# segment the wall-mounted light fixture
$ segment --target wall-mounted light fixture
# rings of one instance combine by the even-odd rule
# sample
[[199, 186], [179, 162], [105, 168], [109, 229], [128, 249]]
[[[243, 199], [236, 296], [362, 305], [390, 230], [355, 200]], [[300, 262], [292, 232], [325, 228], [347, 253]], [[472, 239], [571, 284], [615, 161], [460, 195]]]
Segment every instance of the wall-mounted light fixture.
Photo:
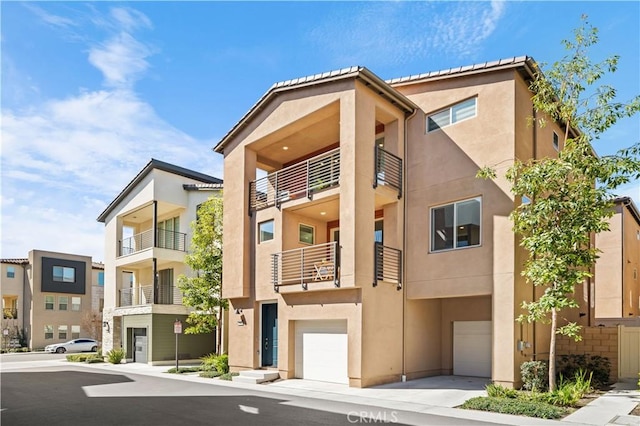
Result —
[[242, 314], [243, 310], [240, 308], [236, 308], [235, 311], [234, 311], [236, 315], [238, 315]]
[[110, 325], [108, 321], [103, 321], [103, 328], [104, 326], [106, 328], [106, 332], [110, 333]]

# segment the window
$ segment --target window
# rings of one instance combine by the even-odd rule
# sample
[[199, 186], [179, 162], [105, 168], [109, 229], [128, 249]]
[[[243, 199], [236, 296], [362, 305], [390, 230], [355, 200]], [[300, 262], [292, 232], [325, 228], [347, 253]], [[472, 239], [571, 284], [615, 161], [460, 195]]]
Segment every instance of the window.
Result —
[[559, 138], [557, 133], [555, 132], [553, 132], [553, 148], [557, 151], [559, 151]]
[[299, 241], [300, 243], [309, 244], [314, 244], [314, 236], [315, 228], [312, 226], [301, 224], [299, 226]]
[[158, 222], [157, 229], [158, 227], [158, 247], [179, 250], [183, 249], [183, 244], [181, 244], [179, 231], [180, 227], [180, 219], [179, 216], [164, 221]]
[[54, 296], [45, 296], [45, 310], [54, 310]]
[[431, 251], [436, 251], [461, 248], [480, 245], [481, 198], [476, 198], [462, 201], [443, 206], [437, 207], [431, 209]]
[[75, 282], [75, 268], [58, 266], [53, 266], [53, 280], [59, 282], [68, 282], [72, 283]]
[[47, 339], [53, 339], [54, 333], [53, 329], [53, 325], [45, 325], [44, 328], [44, 338]]
[[259, 242], [261, 243], [266, 241], [273, 240], [274, 236], [274, 220], [269, 220], [259, 224]]
[[435, 113], [427, 117], [427, 132], [434, 131], [447, 126], [476, 116], [477, 112], [477, 98], [472, 98], [452, 106], [444, 110]]
[[104, 306], [104, 298], [100, 298], [99, 303], [99, 312], [103, 312]]
[[7, 278], [15, 278], [15, 267], [11, 266], [8, 266], [7, 269], [7, 275], [6, 273]]
[[58, 339], [67, 339], [67, 335], [68, 329], [67, 325], [60, 325], [58, 328]]
[[68, 310], [68, 296], [59, 296], [58, 299], [59, 310], [64, 311]]
[[80, 311], [81, 309], [81, 298], [79, 297], [72, 297], [72, 303], [71, 310], [74, 311]]
[[71, 337], [72, 339], [76, 339], [80, 337], [80, 326], [78, 325], [72, 325], [71, 328]]
[[375, 242], [383, 243], [383, 220], [376, 220], [374, 226], [374, 238]]
[[104, 272], [102, 271], [100, 272], [98, 272], [98, 285], [100, 286], [104, 286]]

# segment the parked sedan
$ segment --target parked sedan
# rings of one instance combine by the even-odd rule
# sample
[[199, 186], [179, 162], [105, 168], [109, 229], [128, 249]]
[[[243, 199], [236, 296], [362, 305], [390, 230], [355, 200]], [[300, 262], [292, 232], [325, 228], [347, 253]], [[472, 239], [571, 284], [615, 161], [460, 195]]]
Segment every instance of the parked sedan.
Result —
[[45, 346], [45, 352], [51, 353], [80, 352], [86, 352], [88, 351], [93, 352], [97, 351], [98, 345], [98, 341], [93, 339], [81, 338], [68, 341], [68, 342], [49, 345]]

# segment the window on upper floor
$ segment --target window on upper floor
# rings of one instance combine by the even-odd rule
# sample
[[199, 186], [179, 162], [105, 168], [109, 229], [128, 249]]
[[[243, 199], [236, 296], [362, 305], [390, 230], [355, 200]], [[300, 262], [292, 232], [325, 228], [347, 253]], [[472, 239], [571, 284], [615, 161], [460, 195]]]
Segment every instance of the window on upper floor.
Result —
[[71, 300], [72, 304], [71, 305], [71, 310], [74, 311], [80, 311], [81, 309], [81, 298], [79, 297], [72, 297]]
[[15, 278], [15, 267], [11, 266], [8, 266], [7, 268], [6, 277], [9, 278]]
[[62, 311], [64, 310], [64, 311], [68, 310], [68, 305], [69, 299], [68, 301], [68, 296], [59, 296], [58, 299], [58, 309]]
[[438, 251], [455, 249], [476, 246], [480, 246], [481, 226], [481, 197], [465, 200], [441, 206], [431, 208], [431, 252]]
[[435, 131], [439, 129], [476, 116], [477, 112], [477, 98], [474, 98], [463, 101], [443, 110], [437, 112], [427, 116], [427, 132]]
[[104, 286], [104, 272], [102, 271], [100, 272], [98, 272], [98, 285], [100, 286]]
[[553, 134], [553, 138], [552, 142], [553, 148], [557, 151], [559, 151], [559, 137], [558, 135], [554, 130]]
[[315, 228], [312, 226], [303, 224], [299, 224], [299, 242], [304, 244], [308, 244], [312, 245], [314, 242]]
[[270, 220], [259, 223], [258, 228], [259, 226], [259, 243], [269, 241], [274, 239], [274, 220]]
[[45, 310], [54, 310], [54, 306], [55, 302], [54, 297], [53, 295], [46, 295], [44, 296], [45, 302]]
[[75, 268], [69, 267], [57, 266], [53, 266], [53, 281], [59, 282], [63, 282], [74, 283], [75, 281]]

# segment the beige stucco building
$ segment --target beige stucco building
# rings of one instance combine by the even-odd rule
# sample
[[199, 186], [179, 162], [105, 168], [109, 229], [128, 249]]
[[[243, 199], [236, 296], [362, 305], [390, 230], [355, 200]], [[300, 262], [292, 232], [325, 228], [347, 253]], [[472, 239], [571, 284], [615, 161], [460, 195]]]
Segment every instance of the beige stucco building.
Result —
[[624, 318], [631, 319], [640, 317], [640, 287], [638, 275], [640, 266], [640, 213], [630, 197], [622, 197], [615, 200], [615, 213], [609, 220], [610, 230], [596, 235], [596, 245], [601, 251], [595, 267], [595, 278], [596, 288], [594, 304], [596, 319], [607, 319]]
[[[191, 223], [196, 220], [198, 206], [212, 196], [220, 196], [222, 181], [214, 177], [157, 160], [152, 159], [106, 208], [97, 219], [105, 225], [105, 273], [103, 327], [103, 348], [105, 352], [115, 348], [124, 347], [128, 361], [159, 364], [175, 360], [175, 345], [174, 322], [180, 319], [186, 329], [185, 320], [191, 309], [182, 304], [182, 295], [178, 287], [178, 276], [192, 274], [184, 262], [191, 238]], [[179, 357], [193, 359], [215, 351], [215, 339], [213, 334], [180, 336]]]
[[[538, 66], [531, 58], [521, 57], [384, 81], [364, 67], [354, 67], [274, 84], [214, 148], [224, 156], [225, 191], [223, 296], [229, 298], [235, 320], [230, 320], [229, 361], [234, 370], [264, 368], [277, 370], [282, 378], [301, 378], [343, 383], [358, 387], [440, 374], [488, 377], [501, 384], [519, 386], [521, 362], [548, 357], [548, 326], [516, 323], [522, 301], [533, 300], [535, 291], [520, 274], [526, 255], [515, 237], [508, 215], [522, 200], [514, 199], [504, 173], [514, 160], [557, 156], [565, 129], [552, 122], [543, 128], [530, 126], [527, 120], [534, 114], [529, 85]], [[587, 326], [593, 319], [591, 282], [575, 291], [581, 307], [565, 317]], [[478, 168], [487, 165], [497, 168], [497, 180], [476, 179]]]
[[1, 266], [0, 286], [2, 290], [3, 312], [2, 324], [3, 336], [2, 346], [16, 346], [19, 335], [24, 335], [26, 346], [34, 350], [43, 349], [46, 345], [63, 342], [75, 338], [88, 337], [100, 340], [100, 317], [102, 298], [103, 263], [92, 262], [91, 257], [79, 255], [39, 250], [31, 250], [27, 258], [17, 259], [1, 259]]

